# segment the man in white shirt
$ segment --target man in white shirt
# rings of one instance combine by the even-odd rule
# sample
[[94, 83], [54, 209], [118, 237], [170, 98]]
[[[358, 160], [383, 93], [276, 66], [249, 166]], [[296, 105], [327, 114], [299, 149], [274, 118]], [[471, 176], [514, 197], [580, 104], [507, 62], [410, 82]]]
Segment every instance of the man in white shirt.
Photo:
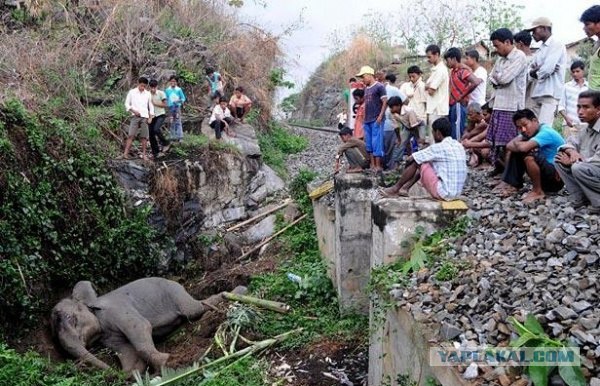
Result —
[[427, 91], [426, 109], [429, 132], [427, 134], [427, 142], [431, 142], [432, 124], [438, 119], [442, 117], [447, 117], [449, 113], [449, 76], [448, 69], [441, 58], [439, 45], [429, 45], [426, 49], [427, 60], [432, 66], [430, 76], [425, 83], [426, 93]]
[[477, 50], [467, 50], [465, 53], [465, 58], [464, 62], [467, 66], [472, 72], [474, 76], [482, 80], [482, 82], [473, 90], [469, 96], [469, 104], [473, 103], [477, 103], [481, 106], [485, 105], [486, 99], [486, 91], [487, 79], [488, 75], [487, 71], [484, 67], [479, 64], [479, 54]]
[[565, 87], [559, 103], [558, 112], [561, 114], [565, 121], [563, 127], [563, 135], [566, 139], [571, 135], [579, 131], [579, 127], [581, 123], [577, 111], [577, 101], [580, 93], [588, 90], [588, 83], [585, 79], [585, 65], [582, 61], [578, 60], [573, 62], [570, 68], [572, 80], [566, 83], [565, 82]]
[[129, 158], [129, 151], [133, 140], [139, 132], [141, 139], [142, 154], [141, 158], [147, 161], [146, 152], [147, 142], [149, 135], [149, 126], [155, 113], [151, 93], [146, 89], [148, 86], [148, 79], [141, 76], [138, 80], [138, 86], [128, 92], [125, 103], [125, 107], [127, 112], [131, 113], [131, 120], [124, 151], [122, 158], [126, 159]]
[[427, 121], [426, 105], [427, 95], [425, 88], [425, 84], [422, 78], [422, 71], [418, 66], [414, 65], [409, 67], [407, 71], [409, 82], [405, 82], [400, 88], [400, 91], [408, 97], [408, 105], [416, 114], [419, 119], [425, 122]]
[[552, 126], [557, 106], [564, 89], [565, 73], [568, 58], [565, 45], [555, 39], [552, 35], [552, 23], [548, 18], [540, 17], [533, 21], [532, 26], [527, 30], [531, 31], [533, 39], [538, 42], [542, 42], [534, 57], [529, 69], [529, 73], [532, 78], [537, 79], [531, 95], [534, 103], [533, 109], [540, 123], [545, 123]]

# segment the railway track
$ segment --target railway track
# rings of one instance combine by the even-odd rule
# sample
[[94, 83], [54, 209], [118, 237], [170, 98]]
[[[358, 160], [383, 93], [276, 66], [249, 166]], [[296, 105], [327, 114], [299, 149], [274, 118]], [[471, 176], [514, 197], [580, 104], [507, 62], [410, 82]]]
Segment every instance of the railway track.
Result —
[[335, 133], [335, 134], [339, 133], [339, 131], [335, 129], [323, 127], [318, 127], [306, 125], [291, 123], [287, 123], [289, 126], [307, 129], [324, 132]]

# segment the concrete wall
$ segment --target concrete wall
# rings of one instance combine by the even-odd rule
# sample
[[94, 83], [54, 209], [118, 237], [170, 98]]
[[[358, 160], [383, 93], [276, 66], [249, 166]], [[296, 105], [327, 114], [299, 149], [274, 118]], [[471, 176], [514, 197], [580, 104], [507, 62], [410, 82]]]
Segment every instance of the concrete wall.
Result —
[[[452, 367], [429, 367], [429, 342], [434, 339], [437, 328], [431, 329], [418, 322], [406, 310], [389, 310], [384, 322], [376, 322], [371, 311], [371, 329], [372, 333], [369, 352], [369, 386], [378, 386], [388, 380], [395, 386], [398, 374], [407, 374], [424, 385], [428, 377], [433, 376], [445, 386], [468, 385]], [[441, 228], [466, 211], [466, 205], [443, 203], [427, 199], [405, 198], [401, 199], [383, 199], [372, 203], [372, 242], [370, 268], [393, 262], [399, 259], [407, 259], [412, 248], [411, 241], [417, 227], [422, 227], [427, 235]]]
[[366, 176], [361, 174], [342, 174], [335, 179], [335, 254], [336, 278], [334, 282], [342, 310], [357, 310], [366, 314], [369, 308], [368, 295], [366, 289], [369, 278], [372, 234], [371, 229], [371, 205], [376, 196], [377, 181], [375, 177]]
[[336, 258], [335, 211], [335, 206], [330, 203], [325, 197], [319, 200], [313, 201], [313, 209], [318, 239], [320, 253], [324, 259], [327, 266], [327, 272], [329, 277], [335, 285], [337, 279]]

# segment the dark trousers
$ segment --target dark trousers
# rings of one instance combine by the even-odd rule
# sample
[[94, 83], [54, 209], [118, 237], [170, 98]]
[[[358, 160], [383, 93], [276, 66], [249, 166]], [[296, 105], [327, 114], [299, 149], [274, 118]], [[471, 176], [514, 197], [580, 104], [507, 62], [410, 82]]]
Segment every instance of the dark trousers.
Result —
[[162, 146], [166, 146], [170, 143], [164, 136], [161, 130], [161, 128], [166, 118], [165, 114], [153, 118], [151, 123], [149, 127], [149, 136], [152, 153], [156, 157], [160, 151], [158, 143], [159, 140]]
[[396, 164], [395, 160], [393, 156], [395, 149], [397, 145], [397, 133], [393, 130], [391, 131], [384, 131], [384, 162], [383, 167], [387, 170], [391, 170], [395, 168]]
[[353, 168], [360, 167], [363, 169], [369, 168], [370, 160], [364, 157], [364, 156], [357, 148], [353, 147], [348, 149], [344, 152], [348, 162], [349, 167]]
[[510, 155], [503, 174], [503, 181], [512, 186], [520, 189], [523, 185], [526, 170], [525, 157], [533, 157], [533, 158], [540, 169], [540, 172], [543, 192], [558, 192], [564, 185], [557, 172], [554, 165], [549, 162], [537, 152], [521, 153], [514, 153], [513, 151]]
[[[221, 120], [217, 119], [211, 123], [210, 122], [210, 126], [215, 130], [215, 134], [217, 140], [222, 138], [222, 133], [225, 127], [225, 123]], [[233, 120], [232, 118], [226, 117], [228, 118], [224, 118], [224, 119], [229, 125], [232, 124]]]

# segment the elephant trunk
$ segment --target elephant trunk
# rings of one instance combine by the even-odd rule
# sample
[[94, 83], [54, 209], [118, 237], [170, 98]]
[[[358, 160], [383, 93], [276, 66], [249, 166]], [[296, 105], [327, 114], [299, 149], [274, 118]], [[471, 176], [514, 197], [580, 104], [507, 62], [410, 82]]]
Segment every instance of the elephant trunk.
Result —
[[58, 337], [61, 344], [66, 351], [83, 362], [88, 363], [101, 369], [108, 369], [109, 367], [106, 363], [100, 360], [86, 349], [85, 346], [78, 337], [74, 334], [67, 333], [66, 331], [62, 331]]

